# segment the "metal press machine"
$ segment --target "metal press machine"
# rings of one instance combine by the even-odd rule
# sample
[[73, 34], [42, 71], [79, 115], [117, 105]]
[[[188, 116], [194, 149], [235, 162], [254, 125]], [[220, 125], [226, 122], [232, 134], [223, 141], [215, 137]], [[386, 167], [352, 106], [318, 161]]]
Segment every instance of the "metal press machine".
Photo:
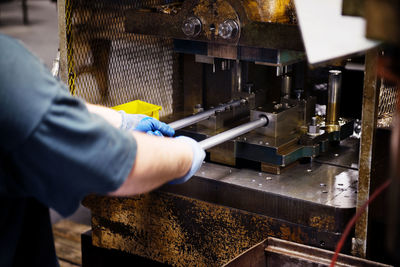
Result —
[[[92, 102], [111, 106], [138, 99], [162, 106], [161, 120], [168, 122], [179, 134], [197, 139], [207, 152], [206, 161], [194, 178], [182, 185], [167, 185], [154, 192], [129, 198], [87, 197], [83, 203], [92, 211], [92, 233], [84, 238], [83, 264], [89, 267], [99, 255], [92, 252], [97, 249], [116, 250], [161, 264], [206, 266], [226, 264], [245, 251], [268, 238], [277, 239], [277, 247], [294, 243], [333, 251], [347, 223], [359, 203], [369, 195], [369, 188], [363, 188], [364, 179], [371, 180], [371, 162], [376, 158], [362, 156], [373, 148], [378, 110], [377, 79], [372, 69], [377, 52], [369, 52], [366, 58], [358, 57], [334, 62], [312, 70], [308, 66], [292, 0], [257, 0], [127, 1], [99, 1], [67, 0], [59, 2], [61, 38], [61, 79], [68, 83], [72, 93]], [[343, 252], [365, 257], [365, 235], [354, 235], [347, 240]], [[366, 74], [349, 66], [366, 66]], [[375, 102], [366, 102], [366, 95]], [[360, 143], [360, 129], [364, 132]]]

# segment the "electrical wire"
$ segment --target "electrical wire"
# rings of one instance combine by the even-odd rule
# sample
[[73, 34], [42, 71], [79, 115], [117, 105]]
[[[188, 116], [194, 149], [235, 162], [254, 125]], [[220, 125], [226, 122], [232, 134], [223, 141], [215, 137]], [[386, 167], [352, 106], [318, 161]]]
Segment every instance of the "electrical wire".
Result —
[[334, 267], [337, 260], [339, 254], [349, 234], [355, 223], [364, 212], [368, 205], [390, 185], [392, 179], [388, 179], [385, 183], [375, 190], [368, 200], [363, 204], [352, 218], [348, 223], [336, 247], [335, 253], [332, 258], [331, 262], [330, 267]]

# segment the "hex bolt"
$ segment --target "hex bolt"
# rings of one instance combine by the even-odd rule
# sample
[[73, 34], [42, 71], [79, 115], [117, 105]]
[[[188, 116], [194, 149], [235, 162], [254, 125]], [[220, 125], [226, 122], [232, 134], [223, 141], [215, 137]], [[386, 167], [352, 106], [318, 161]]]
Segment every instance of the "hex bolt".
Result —
[[200, 33], [202, 29], [202, 24], [199, 18], [193, 16], [188, 18], [184, 21], [184, 22], [182, 26], [182, 30], [185, 35], [189, 37], [195, 37], [200, 34]]
[[226, 20], [218, 26], [218, 34], [221, 38], [226, 39], [234, 39], [238, 36], [239, 30], [239, 26], [236, 21], [232, 20], [233, 19], [229, 19], [227, 20]]
[[317, 124], [316, 117], [315, 116], [311, 118], [311, 125], [316, 126]]

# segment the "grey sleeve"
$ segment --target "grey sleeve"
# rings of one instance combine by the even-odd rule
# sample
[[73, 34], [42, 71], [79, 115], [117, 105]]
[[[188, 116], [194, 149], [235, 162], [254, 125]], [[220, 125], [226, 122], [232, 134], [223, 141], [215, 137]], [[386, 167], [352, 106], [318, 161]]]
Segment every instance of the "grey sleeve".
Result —
[[39, 124], [26, 141], [17, 149], [10, 154], [18, 172], [16, 183], [26, 195], [34, 197], [46, 205], [53, 208], [65, 216], [73, 212], [78, 206], [83, 197], [90, 193], [106, 194], [117, 189], [124, 181], [132, 169], [136, 155], [136, 141], [130, 133], [116, 129], [101, 118], [88, 112], [83, 102], [63, 91], [59, 91], [53, 102]]

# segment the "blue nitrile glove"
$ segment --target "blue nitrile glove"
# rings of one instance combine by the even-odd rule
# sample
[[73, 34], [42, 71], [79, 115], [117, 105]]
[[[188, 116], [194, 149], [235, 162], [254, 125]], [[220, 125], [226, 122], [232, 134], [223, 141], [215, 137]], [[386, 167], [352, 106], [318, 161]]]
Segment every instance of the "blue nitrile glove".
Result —
[[168, 136], [173, 136], [175, 133], [174, 129], [169, 126], [169, 125], [151, 117], [141, 114], [128, 114], [123, 111], [118, 111], [121, 115], [122, 120], [121, 124], [120, 129], [129, 130], [134, 130], [138, 131], [145, 132], [152, 135], [161, 136], [165, 135]]
[[175, 139], [188, 144], [192, 147], [193, 152], [193, 156], [192, 165], [190, 169], [187, 174], [180, 178], [175, 179], [169, 182], [169, 184], [179, 184], [184, 183], [190, 179], [197, 171], [202, 165], [204, 159], [206, 155], [204, 150], [200, 147], [199, 143], [193, 139], [185, 136], [179, 136], [175, 138]]

